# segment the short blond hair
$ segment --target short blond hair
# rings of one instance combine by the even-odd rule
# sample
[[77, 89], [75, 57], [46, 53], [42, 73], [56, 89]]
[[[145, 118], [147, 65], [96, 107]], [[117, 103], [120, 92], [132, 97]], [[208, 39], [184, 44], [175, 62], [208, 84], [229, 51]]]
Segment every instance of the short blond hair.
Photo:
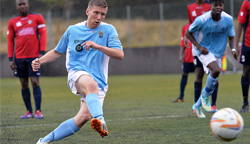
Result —
[[88, 4], [88, 8], [95, 6], [98, 6], [104, 8], [108, 8], [108, 4], [107, 4], [106, 0], [90, 0]]

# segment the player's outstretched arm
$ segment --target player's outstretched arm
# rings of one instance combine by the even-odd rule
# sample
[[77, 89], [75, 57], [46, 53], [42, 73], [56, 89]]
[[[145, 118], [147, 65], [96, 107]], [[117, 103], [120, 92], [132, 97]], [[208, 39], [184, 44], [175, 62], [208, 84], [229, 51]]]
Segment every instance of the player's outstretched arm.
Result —
[[55, 61], [57, 59], [61, 56], [61, 53], [58, 52], [53, 49], [54, 50], [51, 50], [43, 56], [40, 58], [35, 58], [37, 59], [33, 60], [31, 66], [32, 64], [33, 71], [38, 71], [38, 70], [42, 64], [43, 64]]

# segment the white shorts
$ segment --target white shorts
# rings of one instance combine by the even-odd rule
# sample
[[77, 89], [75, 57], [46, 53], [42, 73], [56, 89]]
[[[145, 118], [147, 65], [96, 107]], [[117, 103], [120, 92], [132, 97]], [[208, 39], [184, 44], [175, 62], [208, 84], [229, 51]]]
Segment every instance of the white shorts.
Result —
[[[75, 95], [83, 96], [79, 99], [82, 101], [86, 101], [86, 95], [84, 95], [77, 93], [77, 90], [75, 86], [75, 83], [79, 77], [83, 75], [87, 75], [91, 76], [90, 74], [85, 71], [76, 71], [76, 72], [72, 70], [69, 70], [68, 75], [68, 79], [67, 84], [68, 82], [68, 87], [71, 89], [72, 93], [77, 94]], [[107, 90], [104, 90], [98, 86], [98, 97], [102, 105], [103, 105], [104, 99], [106, 95]]]
[[221, 69], [221, 59], [219, 58], [217, 58], [214, 56], [215, 55], [209, 52], [208, 54], [204, 55], [202, 54], [198, 56], [197, 54], [197, 56], [202, 63], [203, 64], [203, 68], [207, 75], [209, 73], [210, 69], [207, 67], [211, 62], [216, 61]]

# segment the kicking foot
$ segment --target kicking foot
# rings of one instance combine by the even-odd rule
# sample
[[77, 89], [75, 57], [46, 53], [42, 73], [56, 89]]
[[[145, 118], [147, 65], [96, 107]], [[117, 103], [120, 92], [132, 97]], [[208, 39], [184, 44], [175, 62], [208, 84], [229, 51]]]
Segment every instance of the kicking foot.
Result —
[[91, 127], [99, 133], [102, 138], [105, 136], [108, 136], [108, 132], [106, 124], [104, 120], [102, 119], [104, 118], [97, 119], [95, 118], [91, 120]]

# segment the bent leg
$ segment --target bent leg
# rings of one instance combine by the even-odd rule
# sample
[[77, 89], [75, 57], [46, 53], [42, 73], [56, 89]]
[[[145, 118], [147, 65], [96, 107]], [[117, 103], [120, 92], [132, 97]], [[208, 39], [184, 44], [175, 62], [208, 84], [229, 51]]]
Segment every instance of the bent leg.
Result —
[[102, 105], [99, 99], [98, 98], [98, 86], [94, 79], [91, 76], [87, 75], [81, 75], [83, 76], [79, 77], [75, 84], [76, 88], [77, 88], [77, 92], [83, 95], [86, 95], [86, 100], [87, 106], [93, 118], [96, 118], [103, 117], [103, 112]]
[[75, 117], [65, 121], [62, 123], [53, 131], [41, 140], [41, 142], [53, 141], [57, 141], [67, 137], [74, 134], [75, 133], [88, 121], [90, 120], [92, 116], [91, 116], [90, 112], [89, 112], [87, 107], [86, 102], [82, 102], [80, 109], [78, 113]]
[[[212, 93], [220, 72], [220, 68], [216, 61], [211, 62], [208, 66], [208, 67], [211, 71], [207, 78], [206, 86], [203, 88], [202, 93], [202, 98], [200, 96], [199, 100], [196, 103], [196, 107], [200, 107], [202, 103], [201, 100], [203, 97], [204, 99], [208, 99], [208, 98]], [[208, 102], [206, 105], [211, 108], [210, 101], [208, 105]], [[210, 111], [209, 108], [205, 109], [208, 111]]]

